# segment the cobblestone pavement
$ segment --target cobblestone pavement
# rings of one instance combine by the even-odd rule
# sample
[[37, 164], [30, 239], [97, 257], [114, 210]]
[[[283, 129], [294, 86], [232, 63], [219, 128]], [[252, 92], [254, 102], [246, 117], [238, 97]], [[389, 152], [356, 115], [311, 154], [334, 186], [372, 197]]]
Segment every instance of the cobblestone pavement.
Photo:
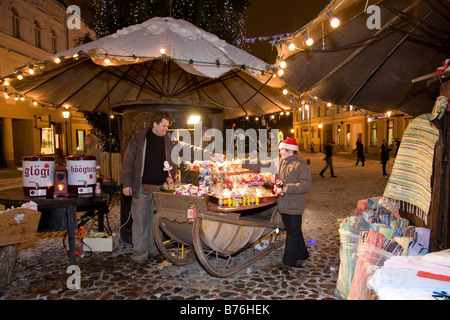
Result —
[[[9, 286], [0, 289], [0, 300], [135, 300], [140, 299], [163, 300], [213, 300], [217, 299], [234, 300], [341, 300], [335, 293], [335, 289], [339, 266], [339, 221], [347, 216], [356, 205], [357, 200], [377, 194], [383, 189], [387, 179], [381, 175], [379, 161], [368, 160], [365, 168], [355, 167], [353, 156], [350, 160], [343, 157], [334, 160], [337, 179], [319, 178], [318, 173], [323, 165], [323, 155], [310, 155], [312, 162], [313, 189], [310, 194], [303, 220], [303, 228], [310, 256], [302, 268], [287, 270], [280, 268], [284, 245], [232, 276], [225, 278], [217, 278], [212, 276], [196, 261], [186, 266], [177, 266], [164, 262], [151, 261], [141, 270], [133, 269], [130, 264], [132, 246], [120, 240], [114, 252], [95, 253], [78, 260], [77, 264], [81, 271], [81, 289], [68, 289], [67, 282], [70, 275], [67, 271], [68, 258], [63, 246], [64, 232], [38, 233], [37, 240], [32, 247], [18, 249], [15, 270], [15, 278]], [[315, 210], [314, 201], [316, 193], [326, 190], [340, 190], [339, 195], [351, 200], [352, 206], [340, 207], [341, 199], [331, 192], [328, 201], [320, 199], [323, 210]], [[108, 220], [112, 230], [117, 231], [119, 227], [120, 215], [119, 195], [114, 195]], [[352, 173], [356, 170], [363, 172], [363, 179], [371, 179], [374, 190], [367, 194], [362, 194]], [[77, 248], [82, 251], [81, 244], [77, 241]], [[352, 191], [345, 194], [350, 185]]]

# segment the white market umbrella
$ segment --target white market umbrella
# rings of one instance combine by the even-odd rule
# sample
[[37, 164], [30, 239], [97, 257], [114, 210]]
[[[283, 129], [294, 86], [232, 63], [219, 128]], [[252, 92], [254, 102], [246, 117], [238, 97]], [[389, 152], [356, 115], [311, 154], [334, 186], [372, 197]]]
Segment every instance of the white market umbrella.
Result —
[[[20, 81], [15, 77], [6, 77], [17, 93], [45, 105], [51, 105], [57, 108], [68, 105], [81, 111], [109, 112], [111, 107], [117, 105], [125, 105], [131, 101], [167, 101], [194, 105], [198, 103], [210, 105], [223, 113], [225, 120], [247, 115], [262, 115], [293, 109], [291, 95], [283, 95], [281, 88], [283, 85], [280, 79], [272, 77], [272, 66], [242, 50], [197, 27], [186, 21], [170, 18], [155, 17], [141, 24], [128, 27], [118, 31], [114, 34], [54, 55], [42, 61], [34, 62], [17, 70], [16, 75], [23, 74], [24, 78]], [[29, 67], [36, 71], [33, 75], [28, 74]]]

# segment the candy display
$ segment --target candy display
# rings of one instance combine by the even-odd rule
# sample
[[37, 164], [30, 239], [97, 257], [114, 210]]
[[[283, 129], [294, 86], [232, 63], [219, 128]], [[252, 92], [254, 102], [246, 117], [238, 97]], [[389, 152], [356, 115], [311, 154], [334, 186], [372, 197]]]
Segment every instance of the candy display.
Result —
[[209, 195], [209, 187], [203, 186], [196, 186], [192, 184], [185, 184], [178, 186], [175, 190], [175, 194], [187, 195], [196, 196], [204, 196]]
[[215, 186], [211, 187], [210, 192], [212, 202], [216, 202], [219, 207], [229, 208], [230, 207], [238, 207], [254, 205], [258, 205], [263, 202], [275, 202], [276, 197], [270, 190], [260, 186], [253, 187], [245, 185], [237, 184], [231, 188], [220, 186]]
[[186, 169], [191, 171], [191, 184], [183, 185], [176, 188], [175, 193], [179, 194], [195, 196], [210, 196], [210, 202], [214, 203], [220, 208], [235, 208], [256, 205], [269, 202], [275, 202], [278, 195], [272, 192], [275, 182], [273, 174], [269, 173], [258, 173], [244, 168], [237, 162], [224, 161], [224, 162], [196, 161], [193, 163], [186, 163]]

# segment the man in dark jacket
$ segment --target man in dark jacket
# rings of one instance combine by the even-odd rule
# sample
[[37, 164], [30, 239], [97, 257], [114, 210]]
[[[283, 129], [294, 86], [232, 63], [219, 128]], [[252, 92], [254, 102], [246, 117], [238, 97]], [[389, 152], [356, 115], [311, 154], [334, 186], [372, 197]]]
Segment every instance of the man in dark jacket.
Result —
[[170, 115], [163, 113], [156, 113], [151, 128], [146, 128], [136, 133], [129, 142], [122, 161], [121, 175], [122, 191], [125, 196], [132, 196], [131, 216], [133, 220], [132, 229], [132, 239], [133, 245], [132, 264], [137, 268], [142, 268], [149, 257], [162, 260], [162, 256], [159, 252], [154, 241], [152, 227], [154, 216], [154, 209], [153, 192], [157, 191], [166, 180], [169, 172], [164, 170], [164, 161], [168, 161], [171, 167], [171, 175], [175, 180], [177, 167], [172, 161], [171, 156], [172, 150], [176, 142], [171, 141], [170, 135], [166, 134], [173, 120]]
[[325, 172], [327, 168], [330, 168], [331, 177], [336, 177], [334, 174], [332, 159], [332, 154], [334, 145], [335, 145], [334, 141], [331, 141], [327, 143], [326, 148], [326, 155], [324, 159], [326, 161], [326, 165], [325, 166], [320, 173], [320, 177], [324, 177], [323, 173]]
[[365, 162], [364, 148], [362, 143], [360, 139], [358, 139], [358, 141], [356, 143], [356, 147], [352, 152], [353, 154], [356, 150], [357, 152], [357, 157], [356, 166], [357, 164], [358, 166], [360, 159], [363, 167]]
[[383, 142], [380, 149], [383, 175], [388, 175], [386, 171], [386, 165], [389, 160], [389, 153], [392, 149], [389, 148], [388, 143], [386, 139], [383, 139]]

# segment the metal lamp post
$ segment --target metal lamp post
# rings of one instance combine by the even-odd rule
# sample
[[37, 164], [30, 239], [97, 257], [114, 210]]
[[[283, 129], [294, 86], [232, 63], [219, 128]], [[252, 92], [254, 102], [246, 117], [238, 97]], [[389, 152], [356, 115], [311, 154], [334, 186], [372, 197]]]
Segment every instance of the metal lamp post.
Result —
[[66, 134], [65, 133], [66, 139], [66, 156], [69, 155], [69, 133], [68, 120], [70, 117], [70, 112], [67, 108], [64, 112], [63, 110], [63, 116], [65, 120], [65, 124]]

